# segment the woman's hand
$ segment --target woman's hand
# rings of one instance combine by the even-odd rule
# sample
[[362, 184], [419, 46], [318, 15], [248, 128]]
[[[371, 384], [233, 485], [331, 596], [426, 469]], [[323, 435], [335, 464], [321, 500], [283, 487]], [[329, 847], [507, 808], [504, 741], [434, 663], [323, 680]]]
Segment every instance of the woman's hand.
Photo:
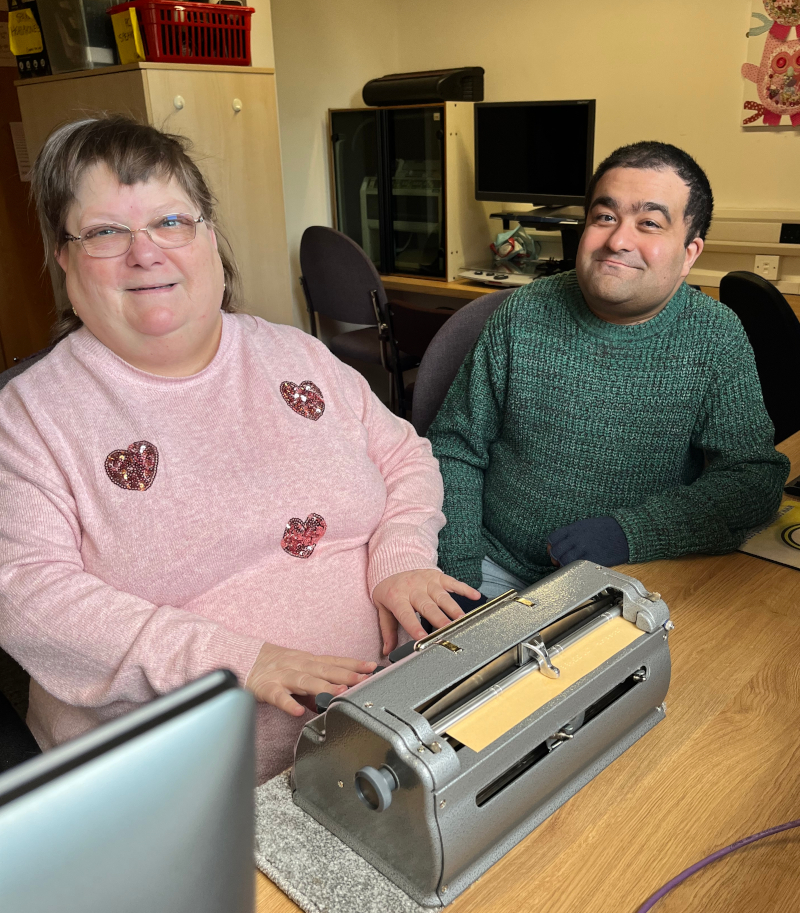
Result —
[[398, 622], [415, 641], [427, 635], [417, 617], [417, 613], [427, 619], [434, 627], [438, 628], [463, 615], [463, 611], [450, 596], [451, 592], [473, 599], [479, 599], [481, 595], [479, 591], [434, 568], [402, 572], [386, 578], [376, 585], [372, 593], [372, 599], [378, 610], [383, 642], [383, 654], [388, 655], [397, 645]]
[[266, 643], [262, 647], [246, 681], [245, 687], [251, 691], [259, 701], [271, 704], [293, 716], [301, 716], [307, 709], [291, 696], [312, 696], [325, 692], [337, 695], [365, 679], [376, 667], [376, 662], [364, 662], [353, 659], [333, 656], [317, 656], [307, 652], [285, 648]]

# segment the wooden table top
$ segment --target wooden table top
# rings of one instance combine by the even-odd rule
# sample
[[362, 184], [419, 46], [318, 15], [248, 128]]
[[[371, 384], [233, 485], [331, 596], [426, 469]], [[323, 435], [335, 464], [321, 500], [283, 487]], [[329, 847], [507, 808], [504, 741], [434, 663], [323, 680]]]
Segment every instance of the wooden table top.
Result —
[[404, 276], [385, 275], [381, 277], [385, 289], [390, 292], [407, 292], [446, 298], [460, 299], [462, 304], [497, 290], [503, 286], [490, 286], [472, 282], [468, 280], [457, 280], [451, 281]]
[[[633, 913], [657, 889], [692, 863], [741, 838], [800, 816], [800, 571], [740, 553], [721, 556], [696, 556], [621, 568], [664, 596], [676, 627], [670, 638], [672, 674], [665, 719], [599, 775], [445, 909], [454, 913], [493, 913], [542, 910], [550, 913]], [[800, 827], [738, 851], [695, 874], [656, 905], [654, 913], [743, 913], [800, 910]], [[286, 913], [300, 909], [259, 872], [257, 879], [257, 913]], [[792, 477], [800, 473], [800, 432], [778, 447], [792, 459]]]

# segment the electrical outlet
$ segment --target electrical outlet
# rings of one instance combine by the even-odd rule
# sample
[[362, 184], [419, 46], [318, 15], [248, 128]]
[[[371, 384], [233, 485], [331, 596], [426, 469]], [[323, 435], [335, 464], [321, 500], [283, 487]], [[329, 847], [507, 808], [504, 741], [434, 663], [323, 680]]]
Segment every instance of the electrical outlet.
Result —
[[768, 280], [777, 280], [780, 261], [780, 256], [755, 256], [755, 272], [759, 275]]

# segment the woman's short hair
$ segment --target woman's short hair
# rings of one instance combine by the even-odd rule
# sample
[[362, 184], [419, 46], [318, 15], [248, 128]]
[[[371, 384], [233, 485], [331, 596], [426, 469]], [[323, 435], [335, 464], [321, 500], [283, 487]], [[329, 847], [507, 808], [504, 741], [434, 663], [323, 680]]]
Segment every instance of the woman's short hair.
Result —
[[[60, 127], [51, 134], [37, 157], [31, 173], [32, 188], [48, 261], [56, 255], [66, 241], [66, 219], [80, 183], [88, 168], [103, 163], [122, 185], [131, 185], [155, 178], [166, 181], [174, 178], [198, 209], [205, 220], [214, 226], [225, 279], [222, 309], [230, 312], [238, 309], [241, 299], [241, 279], [229, 244], [219, 228], [215, 213], [215, 198], [201, 172], [188, 153], [192, 143], [184, 137], [169, 134], [124, 115], [107, 115], [79, 120]], [[56, 294], [57, 321], [53, 329], [53, 340], [58, 341], [83, 324], [64, 295]]]

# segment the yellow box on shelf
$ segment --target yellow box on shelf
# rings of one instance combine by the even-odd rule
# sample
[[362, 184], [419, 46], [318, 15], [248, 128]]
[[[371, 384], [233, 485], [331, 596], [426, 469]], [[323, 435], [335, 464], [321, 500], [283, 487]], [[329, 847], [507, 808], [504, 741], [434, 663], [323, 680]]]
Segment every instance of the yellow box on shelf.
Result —
[[17, 9], [9, 12], [9, 42], [11, 53], [17, 57], [29, 54], [37, 54], [43, 51], [43, 44], [42, 33], [31, 9]]
[[122, 12], [114, 13], [111, 17], [121, 64], [130, 64], [145, 60], [145, 54], [137, 17], [136, 10], [132, 8]]

